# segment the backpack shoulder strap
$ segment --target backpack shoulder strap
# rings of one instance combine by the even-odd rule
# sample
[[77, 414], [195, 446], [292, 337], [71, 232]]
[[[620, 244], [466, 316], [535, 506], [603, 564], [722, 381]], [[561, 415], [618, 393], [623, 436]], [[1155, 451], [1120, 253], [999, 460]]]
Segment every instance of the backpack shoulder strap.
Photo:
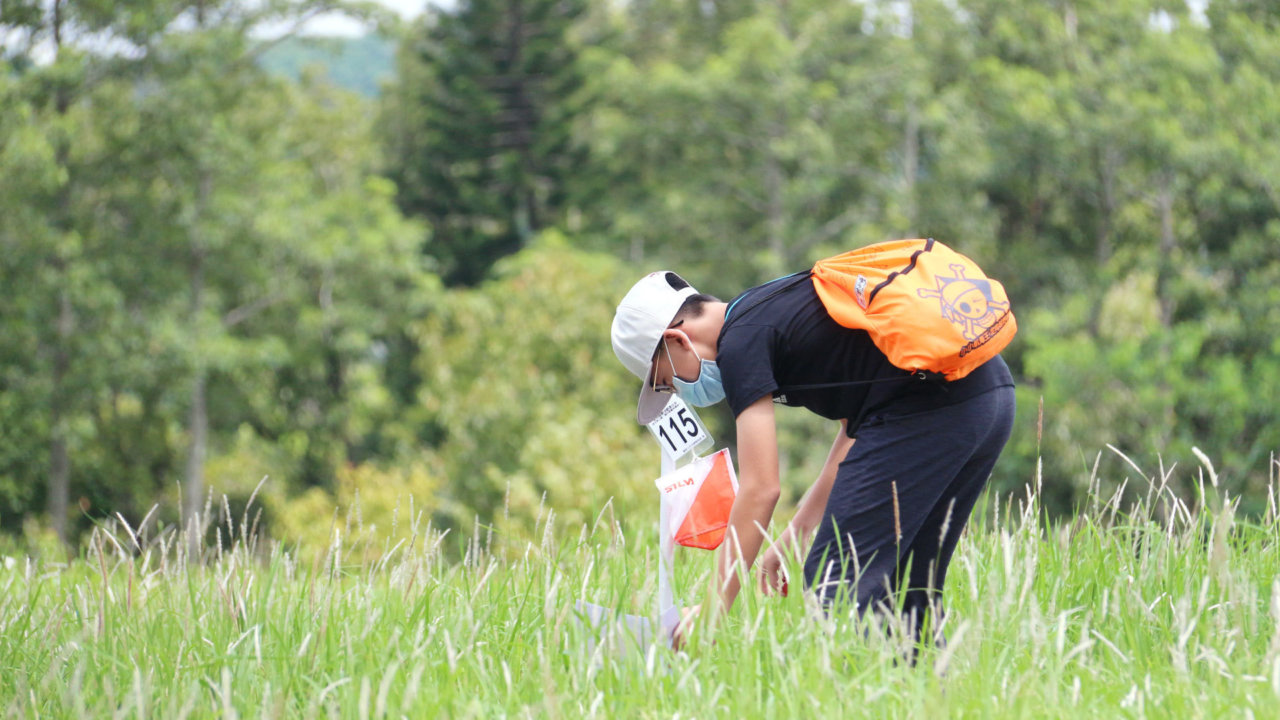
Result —
[[735, 308], [747, 295], [741, 296], [735, 300], [726, 308], [725, 319], [725, 326], [740, 318], [762, 303], [786, 291], [798, 286], [804, 281], [810, 279], [813, 270], [805, 270], [777, 278], [754, 289], [758, 292], [777, 283], [777, 287], [760, 297], [752, 299], [752, 301], [739, 311], [737, 315], [732, 315]]

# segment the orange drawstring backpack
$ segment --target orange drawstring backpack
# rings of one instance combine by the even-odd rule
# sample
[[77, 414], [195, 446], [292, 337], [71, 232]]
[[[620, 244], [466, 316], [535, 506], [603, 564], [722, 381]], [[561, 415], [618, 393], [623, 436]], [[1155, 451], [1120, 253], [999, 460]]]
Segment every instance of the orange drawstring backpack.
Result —
[[797, 273], [796, 278], [756, 301], [753, 306], [809, 277], [828, 314], [843, 327], [865, 330], [894, 366], [911, 372], [941, 375], [948, 381], [962, 378], [1002, 351], [1015, 335], [1017, 327], [1006, 291], [998, 281], [988, 278], [972, 260], [934, 239], [905, 239], [878, 243], [818, 261], [808, 273]]
[[842, 326], [865, 330], [894, 366], [912, 371], [924, 370], [943, 374], [948, 381], [962, 378], [1005, 349], [1018, 329], [1006, 292], [1000, 283], [987, 277], [972, 260], [932, 238], [882, 242], [819, 261], [811, 271], [815, 290], [832, 318]]

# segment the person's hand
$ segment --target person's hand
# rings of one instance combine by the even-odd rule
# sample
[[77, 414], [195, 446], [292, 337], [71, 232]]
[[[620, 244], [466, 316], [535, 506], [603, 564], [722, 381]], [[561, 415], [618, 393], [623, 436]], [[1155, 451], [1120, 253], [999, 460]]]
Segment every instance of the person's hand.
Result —
[[700, 605], [695, 605], [690, 607], [681, 609], [681, 619], [674, 630], [672, 640], [672, 646], [674, 650], [678, 651], [682, 650], [686, 642], [699, 615], [701, 607]]
[[760, 591], [767, 596], [778, 592], [785, 597], [788, 590], [788, 579], [783, 563], [783, 559], [780, 545], [776, 544], [766, 551], [761, 561], [758, 573]]

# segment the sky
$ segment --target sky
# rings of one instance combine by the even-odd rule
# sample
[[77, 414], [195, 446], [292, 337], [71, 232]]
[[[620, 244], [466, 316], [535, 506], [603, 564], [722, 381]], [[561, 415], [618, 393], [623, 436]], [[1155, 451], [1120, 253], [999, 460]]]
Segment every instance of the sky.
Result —
[[[305, 34], [318, 35], [341, 35], [345, 36], [360, 35], [368, 31], [366, 26], [338, 13], [331, 13], [319, 16], [308, 23], [304, 29]], [[454, 3], [450, 0], [371, 0], [393, 10], [403, 18], [408, 19], [419, 17], [428, 4], [443, 7], [451, 7]]]

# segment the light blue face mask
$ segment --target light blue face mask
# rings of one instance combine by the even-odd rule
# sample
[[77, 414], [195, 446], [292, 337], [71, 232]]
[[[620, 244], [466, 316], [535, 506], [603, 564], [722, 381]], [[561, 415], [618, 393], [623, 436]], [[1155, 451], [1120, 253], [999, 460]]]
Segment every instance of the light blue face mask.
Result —
[[689, 382], [681, 379], [675, 375], [674, 368], [668, 347], [666, 351], [673, 370], [672, 381], [673, 386], [682, 399], [697, 407], [705, 407], [713, 405], [724, 399], [725, 395], [719, 369], [715, 361], [702, 359], [694, 349], [695, 356], [700, 360], [699, 375], [695, 381]]

